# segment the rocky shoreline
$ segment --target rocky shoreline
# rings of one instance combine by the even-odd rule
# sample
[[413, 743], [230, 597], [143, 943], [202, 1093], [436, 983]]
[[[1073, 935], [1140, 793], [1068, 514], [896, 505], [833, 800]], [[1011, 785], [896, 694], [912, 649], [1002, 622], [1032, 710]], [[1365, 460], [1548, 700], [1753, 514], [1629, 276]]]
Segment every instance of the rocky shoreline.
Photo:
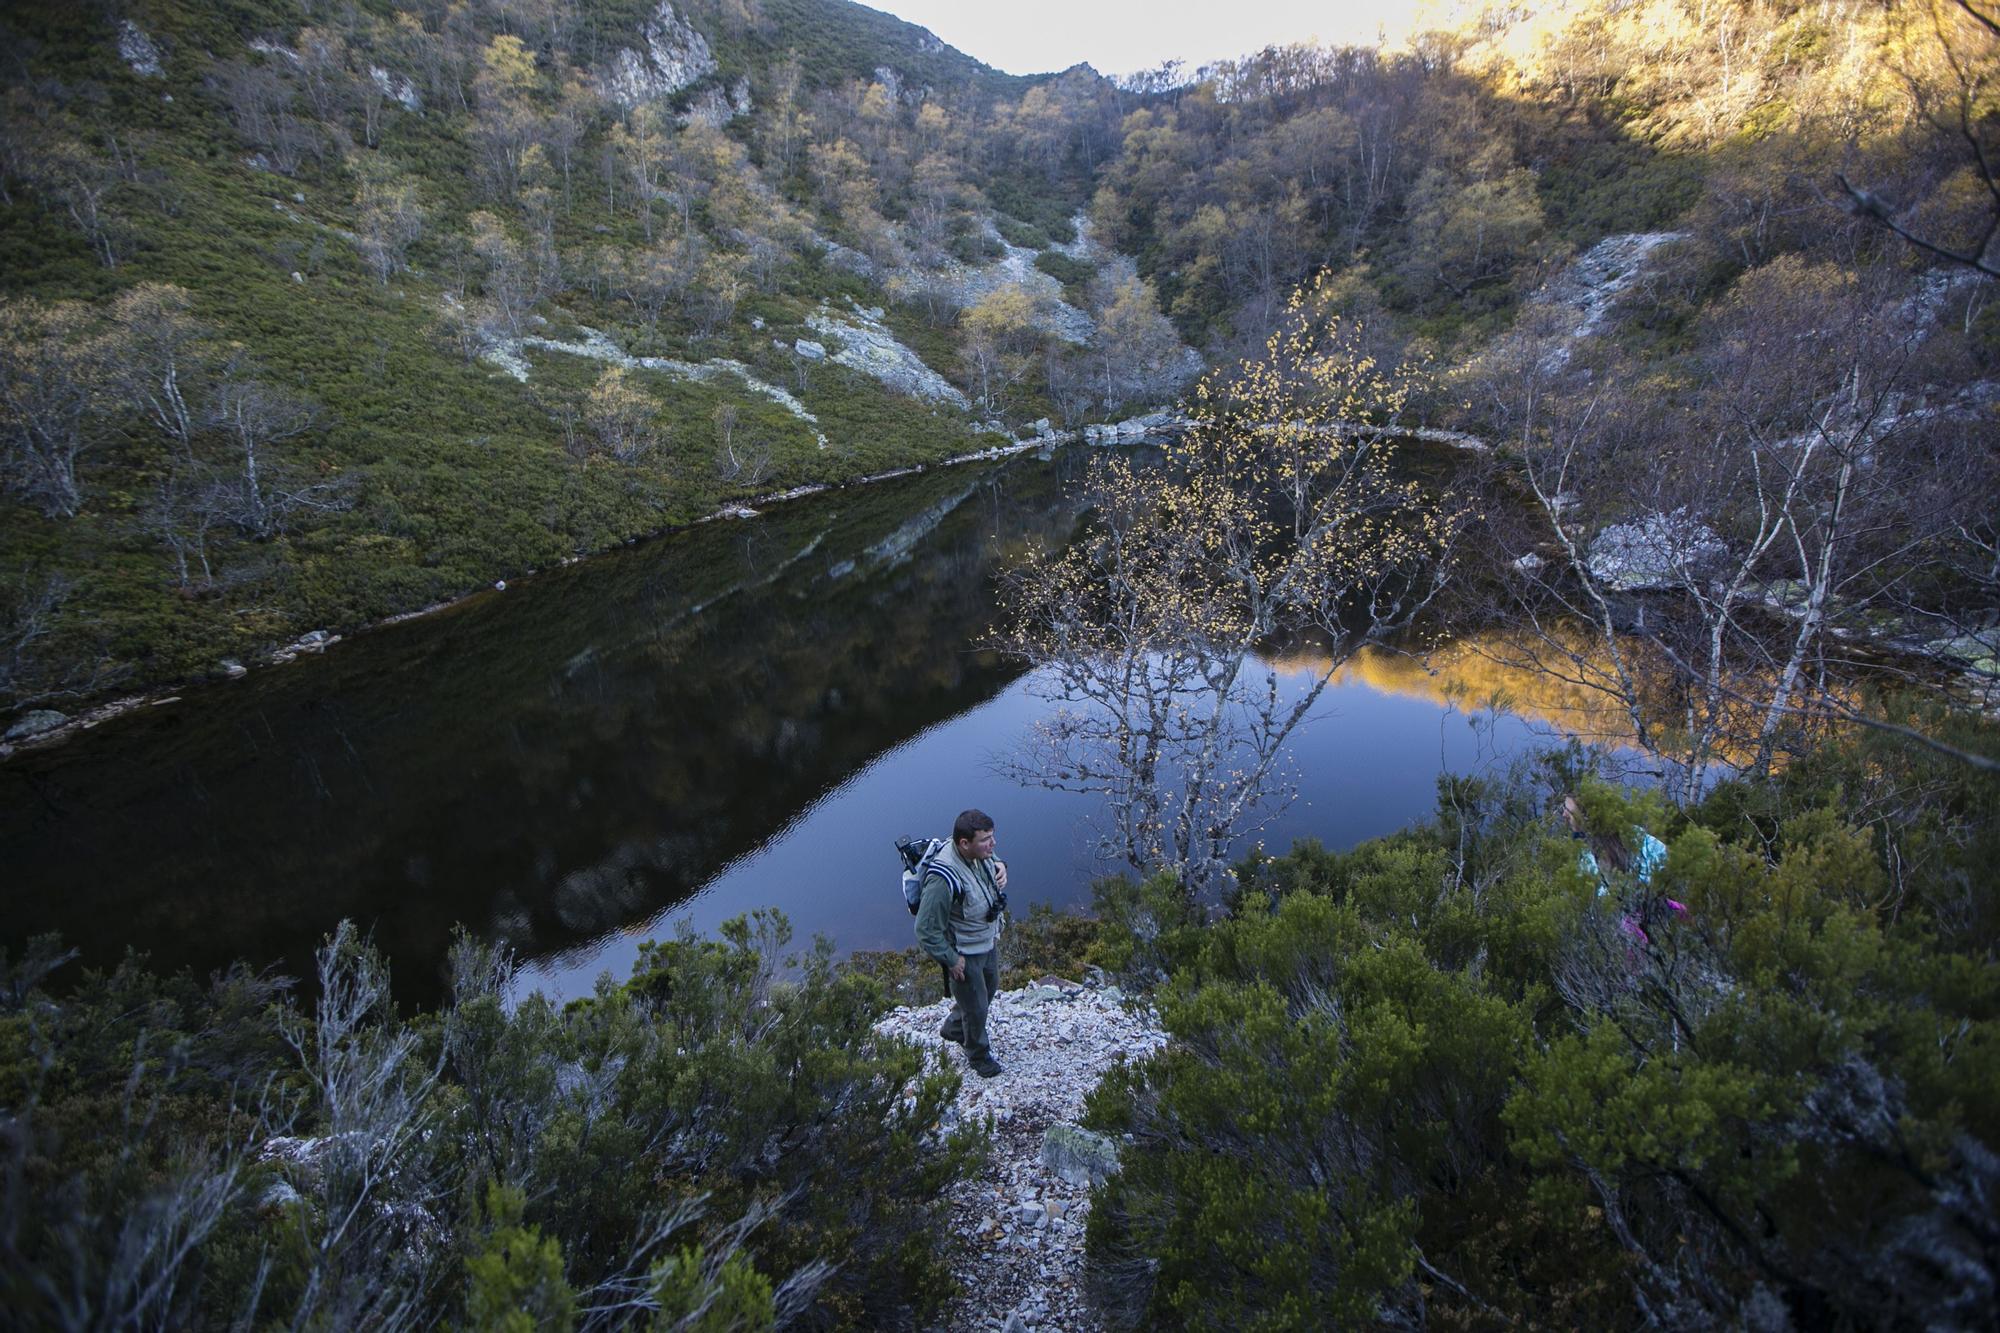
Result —
[[971, 1073], [959, 1048], [939, 1035], [949, 1002], [895, 1009], [877, 1024], [877, 1032], [910, 1039], [962, 1071], [965, 1079], [944, 1124], [992, 1117], [992, 1154], [983, 1172], [958, 1184], [946, 1199], [954, 1245], [950, 1264], [962, 1287], [940, 1326], [950, 1329], [1050, 1329], [1073, 1333], [1105, 1327], [1085, 1295], [1083, 1242], [1092, 1185], [1115, 1167], [1115, 1145], [1076, 1126], [1085, 1098], [1117, 1063], [1142, 1059], [1167, 1043], [1155, 1012], [1132, 1003], [1093, 972], [1093, 985], [1049, 977], [995, 997], [991, 1020], [992, 1046], [1005, 1071], [989, 1081]]

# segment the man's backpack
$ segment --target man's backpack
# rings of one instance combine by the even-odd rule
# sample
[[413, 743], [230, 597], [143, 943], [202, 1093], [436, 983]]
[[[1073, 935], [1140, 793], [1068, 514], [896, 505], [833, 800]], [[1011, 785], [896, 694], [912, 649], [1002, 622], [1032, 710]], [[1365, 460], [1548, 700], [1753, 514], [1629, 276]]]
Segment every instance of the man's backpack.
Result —
[[904, 863], [901, 879], [901, 892], [909, 913], [914, 917], [920, 909], [923, 883], [927, 875], [934, 872], [943, 876], [950, 885], [954, 903], [963, 897], [967, 887], [962, 877], [946, 858], [950, 845], [948, 840], [940, 838], [928, 839], [904, 837], [897, 839], [895, 845]]

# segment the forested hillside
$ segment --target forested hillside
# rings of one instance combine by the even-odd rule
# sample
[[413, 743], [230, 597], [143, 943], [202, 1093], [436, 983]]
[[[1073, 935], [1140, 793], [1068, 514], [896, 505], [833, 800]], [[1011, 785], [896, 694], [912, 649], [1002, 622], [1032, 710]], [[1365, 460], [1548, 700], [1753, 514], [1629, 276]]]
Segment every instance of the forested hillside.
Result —
[[1018, 274], [995, 268], [1002, 233], [1047, 248], [1086, 196], [1062, 154], [1064, 103], [948, 49], [913, 27], [849, 4], [659, 6], [235, 9], [169, 3], [127, 13], [31, 5], [10, 10], [0, 254], [4, 269], [7, 450], [5, 691], [12, 703], [59, 702], [125, 683], [213, 671], [312, 629], [348, 627], [710, 512], [721, 500], [939, 458], [996, 441], [975, 423], [1095, 416], [1170, 392], [1185, 368], [1170, 328], [1077, 250], [1062, 262], [1067, 291], [1016, 251]]
[[[1755, 398], [1767, 311], [1826, 326], [1914, 311], [1863, 360], [1895, 372], [1847, 394], [1898, 417], [1931, 410], [1930, 462], [1994, 491], [1984, 375], [2000, 325], [1990, 302], [1994, 35], [1984, 11], [1947, 4], [1596, 4], [1491, 14], [1398, 51], [1280, 48], [1191, 72], [1171, 67], [1113, 83], [1085, 67], [1029, 80], [995, 73], [912, 26], [841, 0], [315, 5], [156, 0], [109, 8], [24, 5], [9, 10], [0, 226], [7, 500], [0, 540], [0, 690], [15, 708], [58, 706], [119, 686], [212, 672], [314, 629], [343, 629], [708, 513], [723, 501], [960, 453], [1045, 417], [1070, 427], [1170, 401], [1203, 357], [1218, 365], [1260, 341], [1295, 283], [1314, 275], [1325, 311], [1363, 322], [1369, 347], [1437, 372], [1423, 416], [1523, 444], [1562, 412], [1668, 430], [1691, 412], [1713, 440], [1729, 379]], [[1990, 520], [1927, 504], [1927, 529], [1952, 537], [1950, 588], [1925, 590], [1951, 639], [1995, 604]], [[1780, 437], [1824, 407], [1840, 373], [1835, 355], [1791, 383]], [[1671, 455], [1635, 427], [1598, 454]], [[1606, 497], [1667, 496], [1681, 477]]]

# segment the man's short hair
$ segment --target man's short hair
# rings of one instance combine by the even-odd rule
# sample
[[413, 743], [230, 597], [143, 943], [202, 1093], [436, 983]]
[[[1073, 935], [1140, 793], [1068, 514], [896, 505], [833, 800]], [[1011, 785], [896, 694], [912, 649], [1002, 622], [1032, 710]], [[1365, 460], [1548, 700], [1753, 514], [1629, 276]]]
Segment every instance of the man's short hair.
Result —
[[959, 814], [954, 822], [953, 831], [954, 841], [972, 841], [981, 833], [994, 829], [995, 825], [993, 819], [978, 809], [967, 809]]

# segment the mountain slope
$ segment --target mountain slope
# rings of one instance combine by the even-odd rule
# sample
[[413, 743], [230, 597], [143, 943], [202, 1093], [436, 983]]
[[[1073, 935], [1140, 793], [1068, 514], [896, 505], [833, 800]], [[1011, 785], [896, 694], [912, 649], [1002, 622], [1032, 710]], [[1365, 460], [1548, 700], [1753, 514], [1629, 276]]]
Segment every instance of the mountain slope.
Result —
[[[1023, 367], [1086, 350], [1053, 343], [1046, 295], [999, 312], [972, 337], [949, 294], [918, 298], [911, 277], [1004, 257], [981, 185], [1055, 208], [1042, 222], [1061, 228], [1084, 194], [1030, 182], [993, 144], [991, 109], [1040, 85], [990, 70], [908, 24], [838, 0], [684, 6], [595, 3], [573, 12], [467, 7], [439, 17], [385, 6], [318, 22], [288, 3], [218, 7], [162, 0], [113, 19], [52, 6], [11, 11], [0, 237], [10, 435], [0, 691], [20, 705], [204, 671], [314, 628], [348, 627], [707, 513], [726, 499], [937, 459], [978, 445], [975, 417], [1088, 414], [1145, 387], [1107, 380], [1109, 401], [1056, 403], [1023, 383]], [[938, 371], [969, 386], [968, 341], [986, 389], [975, 406], [937, 377], [883, 373], [823, 329], [860, 329], [884, 306], [875, 343], [900, 334]], [[51, 421], [64, 438], [38, 441], [27, 423]]]

